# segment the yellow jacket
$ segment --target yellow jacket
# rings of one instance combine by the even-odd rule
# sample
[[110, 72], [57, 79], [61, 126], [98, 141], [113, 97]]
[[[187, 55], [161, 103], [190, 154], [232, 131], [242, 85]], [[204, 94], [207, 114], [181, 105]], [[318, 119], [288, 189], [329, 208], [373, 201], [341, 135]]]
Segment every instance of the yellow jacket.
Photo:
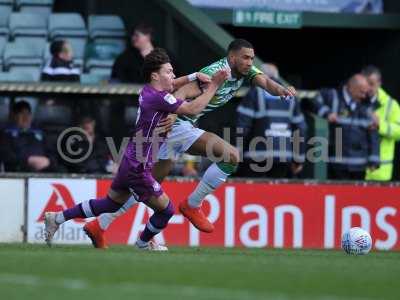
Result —
[[366, 176], [366, 180], [388, 181], [391, 180], [393, 171], [393, 163], [395, 151], [395, 145], [396, 141], [400, 140], [400, 107], [397, 101], [389, 96], [383, 89], [379, 89], [377, 100], [380, 105], [375, 112], [379, 118], [379, 133], [381, 141], [380, 142], [380, 166], [377, 170], [373, 171], [368, 170]]

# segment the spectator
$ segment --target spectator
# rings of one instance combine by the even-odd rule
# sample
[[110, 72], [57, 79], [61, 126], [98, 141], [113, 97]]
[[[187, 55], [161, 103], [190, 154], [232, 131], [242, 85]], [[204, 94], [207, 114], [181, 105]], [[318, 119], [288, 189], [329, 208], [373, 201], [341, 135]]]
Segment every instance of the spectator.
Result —
[[[244, 177], [257, 177], [264, 176], [274, 178], [286, 178], [294, 176], [301, 172], [305, 158], [305, 142], [298, 139], [298, 137], [305, 138], [306, 130], [306, 125], [303, 114], [301, 113], [299, 102], [295, 99], [284, 101], [276, 98], [259, 88], [252, 88], [237, 109], [238, 115], [237, 127], [243, 129], [244, 143], [244, 147], [243, 151], [244, 161], [239, 167], [238, 171], [238, 175]], [[260, 137], [265, 138], [265, 142], [254, 143]], [[252, 140], [255, 145], [255, 149], [251, 149]], [[264, 64], [263, 71], [267, 68]], [[279, 79], [271, 77], [277, 81]]]
[[42, 71], [41, 80], [44, 81], [75, 82], [80, 82], [80, 69], [75, 67], [73, 63], [73, 51], [71, 45], [67, 41], [63, 40], [59, 40], [52, 42], [50, 47], [50, 51], [52, 58], [48, 61], [46, 65]]
[[365, 75], [370, 86], [370, 94], [371, 100], [375, 107], [376, 107], [375, 112], [377, 116], [377, 125], [380, 138], [380, 167], [373, 171], [367, 170], [366, 180], [388, 181], [392, 179], [393, 167], [393, 163], [395, 152], [395, 143], [400, 140], [400, 107], [397, 101], [385, 92], [382, 88], [382, 78], [380, 70], [374, 66], [367, 66], [362, 70], [362, 74]]
[[[153, 43], [154, 43], [153, 29], [151, 26], [144, 24], [140, 24], [134, 28], [133, 32], [130, 39], [130, 44], [123, 53], [118, 56], [115, 61], [112, 69], [111, 80], [126, 83], [144, 83], [141, 70], [144, 61], [144, 57], [148, 54], [155, 48]], [[174, 67], [174, 73], [178, 76], [179, 74], [178, 65], [172, 54], [168, 53]]]
[[32, 117], [31, 108], [28, 102], [24, 101], [20, 101], [13, 105], [12, 110], [13, 124], [6, 128], [3, 135], [3, 141], [8, 149], [7, 153], [7, 157], [4, 163], [6, 171], [33, 171], [37, 172], [44, 171], [56, 171], [56, 160], [52, 158], [51, 152], [45, 142], [45, 137], [42, 130], [33, 128], [32, 125]]
[[334, 89], [321, 90], [316, 102], [316, 106], [318, 115], [327, 119], [329, 123], [329, 164], [328, 173], [330, 179], [341, 179], [364, 180], [366, 168], [375, 169], [379, 166], [379, 138], [377, 130], [373, 126], [374, 121], [373, 114], [373, 109], [368, 97], [369, 85], [364, 75], [356, 74], [350, 78], [342, 88]]
[[102, 137], [96, 133], [96, 122], [91, 116], [85, 116], [80, 119], [79, 125], [83, 130], [85, 132], [86, 138], [79, 140], [72, 144], [71, 148], [74, 152], [83, 149], [82, 153], [87, 153], [88, 146], [92, 145], [92, 151], [89, 157], [83, 161], [79, 163], [74, 163], [70, 165], [70, 171], [78, 173], [111, 173], [115, 170], [116, 166], [111, 159], [104, 137]]

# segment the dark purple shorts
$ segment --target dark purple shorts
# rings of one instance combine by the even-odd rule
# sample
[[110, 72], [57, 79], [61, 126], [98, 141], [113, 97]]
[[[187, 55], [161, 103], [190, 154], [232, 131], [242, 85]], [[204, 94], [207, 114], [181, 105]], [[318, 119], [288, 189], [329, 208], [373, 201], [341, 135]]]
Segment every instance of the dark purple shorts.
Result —
[[133, 162], [132, 162], [124, 156], [122, 160], [117, 173], [113, 180], [111, 185], [111, 189], [115, 191], [128, 191], [132, 193], [135, 197], [137, 201], [144, 202], [148, 201], [152, 196], [157, 198], [163, 194], [163, 191], [161, 186], [152, 176], [150, 168], [143, 169], [142, 167], [136, 167]]

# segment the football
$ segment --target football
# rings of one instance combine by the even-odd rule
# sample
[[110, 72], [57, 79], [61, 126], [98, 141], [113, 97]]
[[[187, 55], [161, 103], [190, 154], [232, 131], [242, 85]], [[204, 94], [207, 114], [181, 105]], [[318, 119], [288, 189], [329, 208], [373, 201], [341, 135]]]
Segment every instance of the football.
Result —
[[348, 254], [355, 255], [363, 255], [367, 254], [371, 250], [372, 244], [372, 240], [371, 236], [368, 232], [363, 229], [359, 227], [353, 227], [343, 234], [342, 239], [342, 247], [344, 251]]

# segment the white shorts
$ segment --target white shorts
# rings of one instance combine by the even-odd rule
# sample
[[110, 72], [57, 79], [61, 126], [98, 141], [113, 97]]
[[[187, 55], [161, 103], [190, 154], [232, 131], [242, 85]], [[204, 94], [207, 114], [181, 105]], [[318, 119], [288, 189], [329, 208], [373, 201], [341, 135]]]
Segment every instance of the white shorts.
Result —
[[165, 141], [161, 146], [158, 153], [158, 159], [163, 160], [171, 159], [176, 160], [194, 144], [194, 142], [206, 131], [193, 126], [190, 122], [181, 120], [174, 124], [171, 131]]

